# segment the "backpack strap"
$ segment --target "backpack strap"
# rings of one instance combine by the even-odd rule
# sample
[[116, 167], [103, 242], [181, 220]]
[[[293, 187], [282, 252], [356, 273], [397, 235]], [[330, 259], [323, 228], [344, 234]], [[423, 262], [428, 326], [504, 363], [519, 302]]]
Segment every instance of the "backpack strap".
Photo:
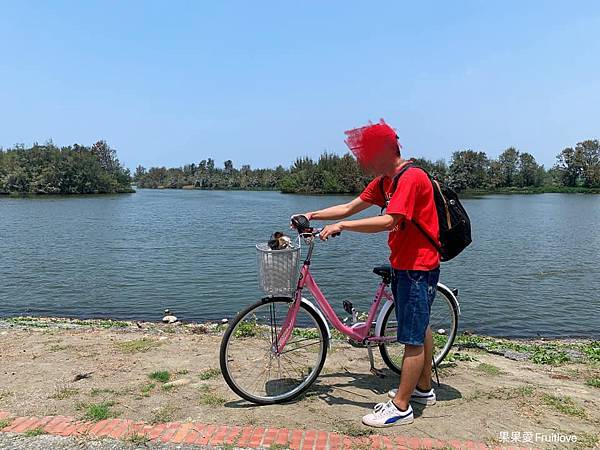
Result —
[[[414, 166], [413, 162], [409, 162], [394, 176], [392, 180], [392, 184], [391, 195], [393, 195], [397, 188], [399, 178], [410, 168]], [[381, 209], [380, 215], [384, 215], [383, 214], [389, 203], [389, 201], [386, 197], [384, 186], [384, 176], [380, 176], [379, 183], [380, 190], [382, 194], [384, 201], [384, 205]]]
[[[396, 191], [399, 179], [408, 169], [412, 167], [416, 167], [421, 169], [431, 178], [428, 172], [420, 167], [416, 166], [412, 163], [408, 163], [395, 175], [392, 181], [392, 195]], [[441, 254], [441, 248], [439, 244], [435, 242], [433, 238], [413, 219], [410, 220], [436, 250]], [[384, 200], [384, 207], [381, 208], [381, 216], [383, 214], [389, 203], [389, 202], [386, 198], [384, 186], [384, 176], [381, 176], [379, 182], [380, 189], [382, 193]], [[436, 183], [439, 190], [439, 185], [436, 181]]]

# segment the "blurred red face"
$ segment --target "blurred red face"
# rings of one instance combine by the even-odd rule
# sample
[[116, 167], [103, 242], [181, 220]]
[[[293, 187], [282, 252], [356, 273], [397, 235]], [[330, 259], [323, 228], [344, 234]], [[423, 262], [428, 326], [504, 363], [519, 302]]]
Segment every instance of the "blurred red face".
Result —
[[365, 158], [357, 160], [362, 170], [374, 176], [385, 174], [391, 171], [395, 167], [394, 165], [398, 156], [398, 147], [396, 142], [383, 146], [370, 158], [365, 159]]
[[385, 123], [382, 119], [378, 124], [370, 125], [352, 130], [346, 131], [347, 138], [346, 143], [353, 153], [362, 169], [367, 172], [373, 175], [378, 175], [390, 172], [397, 158], [400, 147], [397, 138], [395, 130]]

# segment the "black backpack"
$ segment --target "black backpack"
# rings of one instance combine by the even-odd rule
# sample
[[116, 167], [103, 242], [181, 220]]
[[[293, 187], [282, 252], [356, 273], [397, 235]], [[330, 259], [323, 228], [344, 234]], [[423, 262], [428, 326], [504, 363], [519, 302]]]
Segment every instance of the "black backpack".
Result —
[[[426, 170], [411, 163], [409, 163], [402, 168], [398, 174], [393, 178], [392, 185], [391, 196], [396, 190], [399, 178], [409, 169], [413, 167], [423, 170], [426, 173], [432, 184], [439, 225], [441, 247], [414, 219], [412, 222], [438, 251], [440, 253], [441, 261], [449, 261], [455, 257], [460, 253], [472, 242], [471, 233], [471, 223], [466, 211], [460, 202], [456, 192], [429, 174]], [[384, 187], [384, 177], [381, 177], [379, 184], [385, 200], [385, 204], [381, 211], [383, 212], [388, 205], [389, 201], [386, 197]]]

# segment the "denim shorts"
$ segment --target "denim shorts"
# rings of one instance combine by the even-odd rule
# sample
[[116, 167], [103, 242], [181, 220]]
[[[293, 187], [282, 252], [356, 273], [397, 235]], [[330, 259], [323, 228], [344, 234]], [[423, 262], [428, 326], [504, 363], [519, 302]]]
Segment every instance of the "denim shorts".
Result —
[[424, 341], [426, 330], [429, 324], [431, 307], [436, 294], [436, 288], [440, 274], [440, 268], [429, 271], [407, 270], [399, 270], [393, 269], [392, 278], [392, 289], [394, 298], [397, 323], [397, 340], [401, 343], [411, 345], [424, 345]]

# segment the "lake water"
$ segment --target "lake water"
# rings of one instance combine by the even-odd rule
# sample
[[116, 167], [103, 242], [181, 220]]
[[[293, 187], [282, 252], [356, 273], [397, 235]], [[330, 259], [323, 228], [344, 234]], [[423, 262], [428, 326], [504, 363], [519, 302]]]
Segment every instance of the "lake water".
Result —
[[[350, 197], [284, 195], [274, 192], [142, 190], [130, 195], [83, 197], [0, 198], [0, 316], [28, 315], [160, 320], [164, 308], [170, 308], [180, 319], [199, 321], [232, 318], [238, 310], [259, 298], [256, 277], [255, 242], [266, 240], [274, 230], [285, 230], [290, 215], [346, 201]], [[442, 265], [442, 282], [460, 290], [461, 329], [499, 336], [600, 336], [600, 196], [568, 194], [494, 196], [463, 200], [473, 222], [474, 243], [457, 259]], [[341, 313], [344, 298], [367, 310], [378, 280], [371, 266], [387, 262], [388, 252], [385, 233], [375, 235], [347, 233], [317, 246], [312, 269], [324, 292]], [[361, 215], [379, 213], [373, 207]]]

